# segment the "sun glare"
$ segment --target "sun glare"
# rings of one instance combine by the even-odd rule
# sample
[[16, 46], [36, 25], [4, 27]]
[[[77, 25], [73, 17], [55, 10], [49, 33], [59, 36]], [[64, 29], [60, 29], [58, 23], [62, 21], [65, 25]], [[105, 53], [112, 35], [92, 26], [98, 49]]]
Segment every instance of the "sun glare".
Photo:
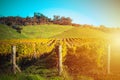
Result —
[[116, 32], [112, 34], [111, 37], [111, 42], [114, 46], [119, 47], [120, 47], [120, 32]]

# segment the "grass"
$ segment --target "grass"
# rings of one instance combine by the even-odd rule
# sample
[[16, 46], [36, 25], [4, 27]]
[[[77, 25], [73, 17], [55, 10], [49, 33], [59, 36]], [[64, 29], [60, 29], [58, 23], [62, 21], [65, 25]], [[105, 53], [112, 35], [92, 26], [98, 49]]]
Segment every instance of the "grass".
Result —
[[25, 36], [17, 32], [15, 32], [17, 31], [13, 29], [8, 26], [0, 24], [0, 39], [14, 39], [12, 38], [16, 39], [27, 38]]
[[47, 25], [49, 24], [46, 24], [42, 25], [35, 25], [23, 26], [22, 25], [23, 29], [21, 34], [17, 32], [15, 32], [17, 31], [9, 27], [4, 25], [0, 25], [0, 39], [14, 39], [18, 38], [17, 39], [25, 38], [29, 39], [28, 38], [32, 39], [30, 38], [37, 38], [35, 39], [42, 38], [105, 38], [109, 35], [108, 34], [99, 30], [89, 28], [79, 27], [75, 27], [68, 25], [59, 25], [51, 24]]
[[28, 74], [24, 73], [20, 73], [15, 75], [13, 74], [4, 74], [0, 75], [0, 80], [63, 80], [63, 77], [56, 76], [48, 77], [44, 77], [37, 74]]
[[[15, 75], [11, 74], [10, 75], [6, 74], [2, 75], [4, 74], [0, 75], [0, 80], [95, 80], [93, 78], [85, 76], [78, 76], [74, 79], [70, 78], [72, 77], [66, 78], [62, 76], [61, 77], [59, 76], [45, 77], [40, 76], [40, 75], [35, 74], [31, 74], [27, 75], [29, 74], [26, 75], [25, 73], [22, 73], [18, 74]], [[110, 79], [106, 78], [108, 79], [104, 79], [106, 80], [109, 79], [107, 80], [112, 80]]]
[[0, 75], [0, 80], [46, 80], [46, 78], [44, 78], [38, 75], [32, 75], [34, 74], [27, 75], [23, 73], [19, 74], [15, 74], [17, 75], [9, 74], [4, 74]]
[[30, 38], [106, 38], [108, 35], [106, 33], [99, 30], [87, 28], [81, 27], [66, 26], [64, 24], [63, 26], [61, 25], [50, 24], [50, 25], [45, 24], [47, 25], [43, 25], [29, 26], [25, 26], [23, 29], [22, 34], [29, 37]]
[[57, 25], [51, 24], [49, 25], [45, 24], [47, 25], [43, 25], [29, 26], [25, 26], [22, 31], [22, 34], [30, 38], [51, 38], [53, 36], [63, 33], [63, 32], [68, 30], [74, 27], [72, 26], [67, 26]]
[[30, 74], [20, 73], [15, 75], [11, 74], [0, 74], [0, 80], [118, 80], [120, 79], [120, 75], [118, 74], [112, 74], [104, 76], [99, 76], [99, 78], [93, 79], [95, 78], [79, 75], [81, 76], [77, 76], [73, 79], [70, 77], [68, 79], [63, 77], [62, 75], [61, 77], [59, 76], [45, 77], [43, 77], [37, 74]]

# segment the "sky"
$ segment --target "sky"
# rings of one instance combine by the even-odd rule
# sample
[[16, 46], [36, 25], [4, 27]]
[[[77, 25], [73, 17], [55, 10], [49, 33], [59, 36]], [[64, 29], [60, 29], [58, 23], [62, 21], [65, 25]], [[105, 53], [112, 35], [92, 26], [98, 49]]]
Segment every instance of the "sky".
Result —
[[29, 16], [33, 16], [34, 12], [38, 12], [42, 13], [47, 16], [51, 18], [53, 18], [53, 15], [58, 15], [67, 17], [71, 17], [73, 21], [73, 23], [86, 24], [94, 25], [96, 26], [101, 25], [105, 25], [107, 27], [120, 27], [120, 0], [0, 0], [0, 16], [19, 16], [24, 17]]

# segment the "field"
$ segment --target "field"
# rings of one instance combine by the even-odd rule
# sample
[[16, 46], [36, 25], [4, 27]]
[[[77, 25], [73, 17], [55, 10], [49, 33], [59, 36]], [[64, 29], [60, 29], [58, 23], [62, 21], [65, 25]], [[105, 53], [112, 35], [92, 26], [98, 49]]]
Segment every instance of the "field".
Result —
[[[48, 24], [44, 25], [26, 26], [23, 26], [22, 32], [21, 34], [17, 32], [13, 29], [7, 26], [1, 25], [0, 26], [0, 74], [4, 74], [0, 76], [0, 80], [9, 80], [7, 79], [14, 80], [12, 79], [19, 80], [70, 80], [119, 80], [119, 76], [118, 72], [117, 75], [113, 73], [112, 73], [108, 75], [107, 72], [107, 58], [109, 38], [110, 33], [105, 32], [97, 29], [86, 27], [79, 27], [67, 26], [59, 25]], [[16, 64], [22, 71], [22, 73], [17, 72], [16, 76], [10, 72], [14, 72], [14, 71], [10, 69], [13, 67], [11, 60], [12, 61], [11, 55], [13, 55], [13, 49], [12, 51], [13, 46], [16, 46]], [[61, 56], [59, 55], [62, 54]]]

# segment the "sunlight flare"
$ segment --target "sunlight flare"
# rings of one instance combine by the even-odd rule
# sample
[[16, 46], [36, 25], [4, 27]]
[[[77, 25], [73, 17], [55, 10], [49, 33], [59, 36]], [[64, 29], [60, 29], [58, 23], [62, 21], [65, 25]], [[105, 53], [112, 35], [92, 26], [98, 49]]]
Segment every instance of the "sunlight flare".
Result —
[[114, 46], [119, 47], [120, 47], [120, 32], [116, 32], [112, 34], [111, 37], [111, 41]]

